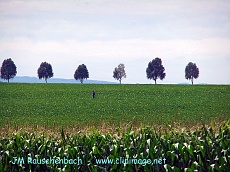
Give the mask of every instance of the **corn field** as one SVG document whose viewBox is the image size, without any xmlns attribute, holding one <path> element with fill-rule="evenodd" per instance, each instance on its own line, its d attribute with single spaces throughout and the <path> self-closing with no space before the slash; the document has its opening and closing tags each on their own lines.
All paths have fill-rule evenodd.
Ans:
<svg viewBox="0 0 230 172">
<path fill-rule="evenodd" d="M 103 134 L 96 131 L 90 134 L 80 133 L 74 135 L 66 134 L 64 130 L 61 131 L 60 136 L 47 136 L 44 134 L 39 136 L 32 133 L 25 132 L 6 137 L 2 137 L 0 143 L 0 171 L 179 171 L 230 171 L 230 120 L 226 124 L 214 132 L 212 128 L 203 127 L 195 131 L 179 132 L 174 130 L 162 132 L 157 132 L 149 127 L 147 127 L 135 132 L 130 129 L 125 132 L 117 132 L 117 134 Z M 72 159 L 81 160 L 79 164 L 67 163 L 41 163 L 40 159 L 51 159 L 49 158 L 60 159 Z M 123 163 L 113 163 L 109 162 L 99 163 L 99 159 L 110 160 L 122 159 Z M 166 159 L 163 161 L 149 164 L 149 160 Z M 125 163 L 124 159 L 134 159 L 136 163 Z M 32 159 L 37 163 L 33 163 L 27 162 Z"/>
</svg>

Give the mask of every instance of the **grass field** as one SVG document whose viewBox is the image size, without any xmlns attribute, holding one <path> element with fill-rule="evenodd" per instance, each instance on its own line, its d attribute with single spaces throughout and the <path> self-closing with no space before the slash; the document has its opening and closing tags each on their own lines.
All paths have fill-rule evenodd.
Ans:
<svg viewBox="0 0 230 172">
<path fill-rule="evenodd" d="M 133 126 L 138 128 L 141 126 L 162 126 L 167 125 L 192 127 L 202 123 L 209 124 L 213 122 L 221 122 L 230 119 L 230 85 L 105 85 L 83 84 L 44 84 L 0 83 L 0 95 L 1 99 L 0 108 L 0 117 L 1 115 L 0 125 L 1 129 L 5 129 L 17 130 L 25 128 L 37 129 L 39 128 L 50 129 L 54 131 L 61 128 L 70 129 L 88 128 L 90 127 L 101 128 Z M 96 91 L 96 97 L 94 100 L 91 96 L 92 89 Z"/>
</svg>

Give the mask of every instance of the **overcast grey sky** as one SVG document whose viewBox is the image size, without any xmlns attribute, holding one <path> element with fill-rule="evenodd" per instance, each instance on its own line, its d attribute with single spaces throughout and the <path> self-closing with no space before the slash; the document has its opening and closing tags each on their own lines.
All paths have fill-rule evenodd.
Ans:
<svg viewBox="0 0 230 172">
<path fill-rule="evenodd" d="M 157 57 L 161 58 L 166 71 L 166 79 L 157 83 L 175 83 L 190 82 L 185 79 L 184 72 L 186 65 L 190 62 L 196 63 L 200 71 L 200 76 L 194 83 L 226 84 L 230 84 L 230 0 L 224 0 L 109 0 L 18 0 L 0 0 L 0 63 L 7 58 L 11 57 L 17 66 L 18 76 L 37 76 L 37 70 L 41 62 L 46 61 L 52 65 L 55 78 L 73 78 L 74 73 L 79 64 L 85 63 L 89 71 L 89 79 L 98 80 L 115 81 L 113 77 L 113 70 L 120 63 L 124 63 L 126 68 L 127 78 L 123 80 L 123 83 L 154 83 L 154 81 L 146 79 L 146 69 L 149 61 Z"/>
</svg>

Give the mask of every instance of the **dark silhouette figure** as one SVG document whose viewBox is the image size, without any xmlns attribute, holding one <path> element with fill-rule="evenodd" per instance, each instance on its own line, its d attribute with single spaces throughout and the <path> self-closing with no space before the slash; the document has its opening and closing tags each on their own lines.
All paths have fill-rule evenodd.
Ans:
<svg viewBox="0 0 230 172">
<path fill-rule="evenodd" d="M 95 94 L 96 94 L 94 90 L 92 93 L 92 97 L 95 98 Z"/>
</svg>

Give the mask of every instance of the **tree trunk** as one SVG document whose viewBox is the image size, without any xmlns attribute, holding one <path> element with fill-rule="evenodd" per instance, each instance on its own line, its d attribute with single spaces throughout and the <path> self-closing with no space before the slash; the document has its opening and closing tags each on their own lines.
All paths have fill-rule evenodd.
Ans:
<svg viewBox="0 0 230 172">
<path fill-rule="evenodd" d="M 45 78 L 46 84 L 47 82 L 47 78 Z"/>
<path fill-rule="evenodd" d="M 191 80 L 192 82 L 192 86 L 193 84 L 193 76 Z"/>
<path fill-rule="evenodd" d="M 9 77 L 8 79 L 8 84 L 9 82 Z"/>
<path fill-rule="evenodd" d="M 155 82 L 156 85 L 156 80 L 154 80 Z"/>
<path fill-rule="evenodd" d="M 121 85 L 121 78 L 119 81 Z"/>
</svg>

